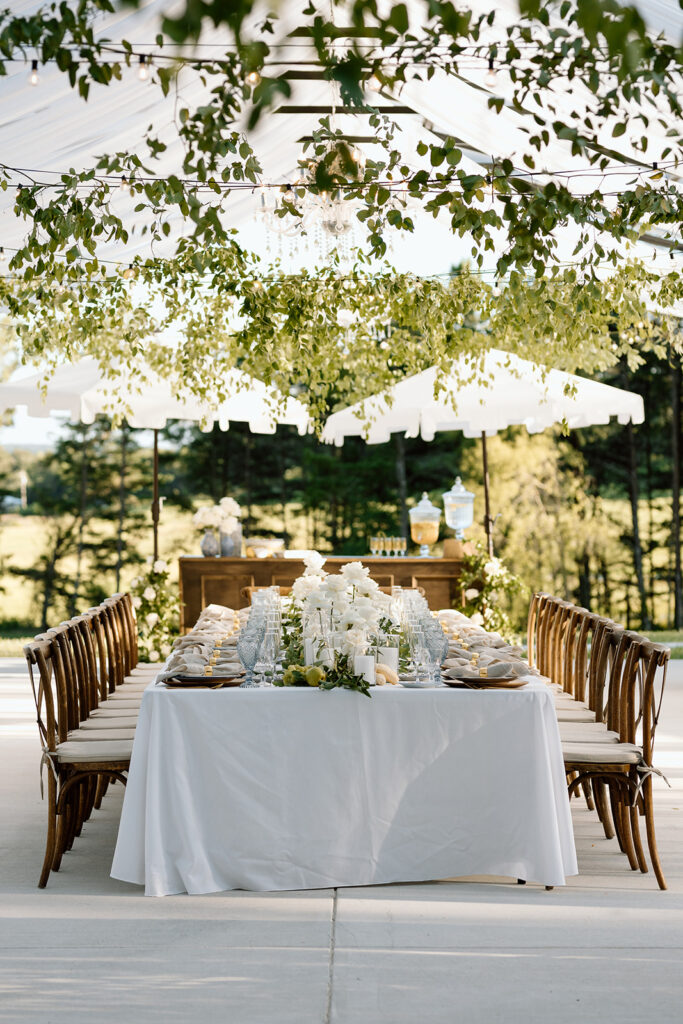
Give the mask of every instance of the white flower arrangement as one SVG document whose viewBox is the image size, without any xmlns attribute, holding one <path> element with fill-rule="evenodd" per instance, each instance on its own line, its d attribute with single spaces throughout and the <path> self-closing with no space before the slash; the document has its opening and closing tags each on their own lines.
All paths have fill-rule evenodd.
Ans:
<svg viewBox="0 0 683 1024">
<path fill-rule="evenodd" d="M 216 529 L 223 533 L 231 534 L 238 528 L 242 510 L 238 503 L 232 497 L 223 497 L 218 504 L 211 506 L 200 506 L 195 513 L 192 520 L 194 526 L 199 530 Z"/>
<path fill-rule="evenodd" d="M 333 630 L 345 632 L 344 648 L 350 650 L 361 644 L 368 633 L 376 633 L 380 627 L 381 620 L 391 616 L 391 598 L 382 592 L 376 582 L 369 577 L 369 570 L 358 561 L 346 563 L 338 574 L 329 574 L 323 568 L 325 559 L 314 551 L 304 561 L 306 567 L 303 575 L 294 580 L 291 593 L 292 601 L 305 613 L 322 610 L 330 614 Z"/>
</svg>

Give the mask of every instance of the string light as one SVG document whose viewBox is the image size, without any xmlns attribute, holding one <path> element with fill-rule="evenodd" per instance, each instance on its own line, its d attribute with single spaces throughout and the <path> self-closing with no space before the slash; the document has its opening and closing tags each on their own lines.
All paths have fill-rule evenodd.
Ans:
<svg viewBox="0 0 683 1024">
<path fill-rule="evenodd" d="M 491 55 L 488 60 L 488 70 L 485 77 L 485 84 L 492 87 L 496 85 L 497 81 L 497 75 L 494 64 L 494 59 Z"/>
<path fill-rule="evenodd" d="M 130 280 L 136 277 L 137 272 L 133 264 L 129 264 L 123 272 L 122 276 L 126 280 Z"/>
<path fill-rule="evenodd" d="M 37 59 L 33 59 L 31 63 L 31 71 L 29 77 L 29 82 L 31 86 L 37 86 L 39 82 L 38 65 Z"/>
<path fill-rule="evenodd" d="M 130 193 L 131 189 L 131 185 L 127 177 L 124 175 L 121 179 L 120 187 L 121 191 L 126 193 Z"/>
<path fill-rule="evenodd" d="M 5 253 L 4 246 L 0 246 L 0 264 L 4 264 L 5 260 Z"/>
<path fill-rule="evenodd" d="M 370 90 L 374 92 L 380 92 L 382 87 L 382 83 L 378 76 L 374 73 L 367 79 L 367 85 Z"/>
<path fill-rule="evenodd" d="M 245 80 L 247 84 L 253 87 L 257 86 L 261 81 L 261 77 L 260 73 L 256 70 L 251 70 L 246 76 Z"/>
<path fill-rule="evenodd" d="M 138 75 L 140 81 L 146 81 L 149 76 L 149 70 L 151 63 L 151 58 L 148 59 L 145 55 L 140 55 Z"/>
</svg>

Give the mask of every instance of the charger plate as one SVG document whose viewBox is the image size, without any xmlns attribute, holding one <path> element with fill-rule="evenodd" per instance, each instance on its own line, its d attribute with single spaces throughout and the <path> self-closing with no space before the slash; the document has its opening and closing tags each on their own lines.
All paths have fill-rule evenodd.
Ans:
<svg viewBox="0 0 683 1024">
<path fill-rule="evenodd" d="M 484 689 L 513 689 L 520 688 L 526 685 L 528 680 L 515 677 L 511 677 L 467 679 L 452 679 L 447 677 L 443 677 L 443 682 L 447 685 L 453 688 Z"/>
<path fill-rule="evenodd" d="M 169 687 L 183 687 L 187 688 L 194 687 L 202 687 L 214 689 L 225 687 L 235 687 L 240 686 L 245 679 L 245 673 L 238 676 L 177 675 L 171 679 L 165 680 L 165 685 Z"/>
</svg>

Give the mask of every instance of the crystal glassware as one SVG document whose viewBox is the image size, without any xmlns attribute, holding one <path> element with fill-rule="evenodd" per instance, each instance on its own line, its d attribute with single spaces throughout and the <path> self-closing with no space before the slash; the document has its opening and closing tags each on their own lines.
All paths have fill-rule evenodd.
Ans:
<svg viewBox="0 0 683 1024">
<path fill-rule="evenodd" d="M 265 633 L 265 621 L 251 623 L 251 616 L 249 622 L 239 634 L 236 644 L 237 654 L 245 670 L 246 676 L 241 687 L 250 687 L 254 686 L 253 678 L 254 670 Z"/>
<path fill-rule="evenodd" d="M 277 630 L 268 627 L 265 632 L 254 669 L 256 678 L 255 686 L 265 686 L 272 685 L 272 681 L 275 675 L 279 651 L 279 634 Z"/>
</svg>

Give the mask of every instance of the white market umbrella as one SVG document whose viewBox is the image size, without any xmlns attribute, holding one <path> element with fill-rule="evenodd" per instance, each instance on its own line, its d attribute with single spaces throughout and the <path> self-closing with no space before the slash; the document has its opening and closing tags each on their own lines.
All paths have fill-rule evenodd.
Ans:
<svg viewBox="0 0 683 1024">
<path fill-rule="evenodd" d="M 157 375 L 147 371 L 144 380 L 123 370 L 115 390 L 111 381 L 104 377 L 95 359 L 86 358 L 78 362 L 59 366 L 47 380 L 41 372 L 0 386 L 0 412 L 19 406 L 25 406 L 30 416 L 46 416 L 55 411 L 67 411 L 72 419 L 92 424 L 96 415 L 122 413 L 131 427 L 154 430 L 154 485 L 152 509 L 155 560 L 158 555 L 159 496 L 158 491 L 158 432 L 170 418 L 198 422 L 208 431 L 216 421 L 224 431 L 232 420 L 247 422 L 253 433 L 274 433 L 278 423 L 296 426 L 301 435 L 310 430 L 309 414 L 303 403 L 293 398 L 282 399 L 274 388 L 236 368 L 229 370 L 222 381 L 229 398 L 215 406 L 195 398 L 179 398 L 172 391 L 169 383 Z"/>
<path fill-rule="evenodd" d="M 361 436 L 370 444 L 385 443 L 395 431 L 432 441 L 437 431 L 462 431 L 466 437 L 482 437 L 484 465 L 485 522 L 488 544 L 491 551 L 492 523 L 490 512 L 486 438 L 510 426 L 524 425 L 530 433 L 538 433 L 557 423 L 566 422 L 570 428 L 607 424 L 614 415 L 620 424 L 644 422 L 644 406 L 641 396 L 599 382 L 535 364 L 508 352 L 492 349 L 481 357 L 461 356 L 443 380 L 445 387 L 435 398 L 435 386 L 442 373 L 436 366 L 403 380 L 385 391 L 331 415 L 326 422 L 322 436 L 324 442 L 341 446 L 346 436 Z"/>
</svg>

